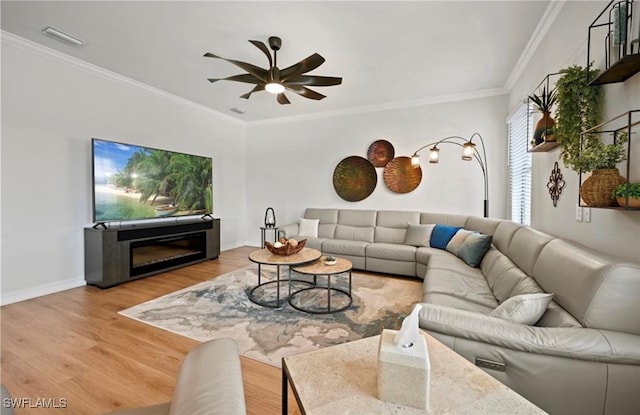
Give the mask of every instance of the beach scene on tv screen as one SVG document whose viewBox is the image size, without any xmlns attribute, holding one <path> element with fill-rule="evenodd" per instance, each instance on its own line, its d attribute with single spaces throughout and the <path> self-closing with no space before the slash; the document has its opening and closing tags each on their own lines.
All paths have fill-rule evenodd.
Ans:
<svg viewBox="0 0 640 415">
<path fill-rule="evenodd" d="M 102 140 L 93 139 L 94 169 L 94 217 L 96 222 L 114 221 L 203 214 L 212 212 L 212 159 L 210 158 Z"/>
</svg>

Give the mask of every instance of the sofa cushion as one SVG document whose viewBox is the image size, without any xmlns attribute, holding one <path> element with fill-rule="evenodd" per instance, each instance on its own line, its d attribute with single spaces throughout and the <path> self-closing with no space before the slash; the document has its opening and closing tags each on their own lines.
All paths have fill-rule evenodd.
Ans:
<svg viewBox="0 0 640 415">
<path fill-rule="evenodd" d="M 430 257 L 423 285 L 423 292 L 426 294 L 434 294 L 447 295 L 459 298 L 463 300 L 494 309 L 498 304 L 489 287 L 486 280 L 479 269 L 467 266 L 463 261 L 448 253 L 444 255 L 434 255 Z"/>
<path fill-rule="evenodd" d="M 391 228 L 406 228 L 408 223 L 419 223 L 420 217 L 420 213 L 413 211 L 401 211 L 381 210 L 377 212 L 376 222 L 376 226 L 381 226 Z"/>
<path fill-rule="evenodd" d="M 339 256 L 344 255 L 364 257 L 365 255 L 366 248 L 369 243 L 364 241 L 342 240 L 332 240 L 328 239 L 323 242 L 322 247 L 323 254 L 324 253 L 334 254 Z"/>
<path fill-rule="evenodd" d="M 318 231 L 319 219 L 311 219 L 299 218 L 299 235 L 302 236 L 314 237 L 318 237 Z"/>
<path fill-rule="evenodd" d="M 326 209 L 309 208 L 305 210 L 304 219 L 319 219 L 318 232 L 318 237 L 323 238 L 334 238 L 335 227 L 338 219 L 338 209 Z"/>
<path fill-rule="evenodd" d="M 373 227 L 376 225 L 376 221 L 377 211 L 373 210 L 357 210 L 341 209 L 338 213 L 338 219 L 337 224 L 352 226 L 363 227 Z"/>
<path fill-rule="evenodd" d="M 374 227 L 366 227 L 354 226 L 342 225 L 340 224 L 336 226 L 335 235 L 336 240 L 349 240 L 353 241 L 374 242 Z"/>
<path fill-rule="evenodd" d="M 580 323 L 574 317 L 552 300 L 545 312 L 535 325 L 542 327 L 582 327 Z"/>
<path fill-rule="evenodd" d="M 500 219 L 479 217 L 475 216 L 469 216 L 464 226 L 465 229 L 473 230 L 481 233 L 487 235 L 494 235 L 497 228 L 504 220 Z"/>
<path fill-rule="evenodd" d="M 386 243 L 399 244 L 403 244 L 406 236 L 407 231 L 406 228 L 393 228 L 380 226 L 376 226 L 374 232 L 374 242 Z"/>
<path fill-rule="evenodd" d="M 432 232 L 435 226 L 434 224 L 413 224 L 409 223 L 405 237 L 404 244 L 419 247 L 430 247 L 430 240 Z"/>
<path fill-rule="evenodd" d="M 420 223 L 423 224 L 437 224 L 437 223 L 445 225 L 458 227 L 463 228 L 469 216 L 450 214 L 432 213 L 424 212 L 420 214 Z"/>
<path fill-rule="evenodd" d="M 544 246 L 552 240 L 552 237 L 529 227 L 521 227 L 516 231 L 506 252 L 505 252 L 514 263 L 528 275 L 532 276 L 535 263 Z"/>
<path fill-rule="evenodd" d="M 392 260 L 398 261 L 415 262 L 417 248 L 413 246 L 396 244 L 382 243 L 373 243 L 368 245 L 367 246 L 365 251 L 367 257 Z"/>
<path fill-rule="evenodd" d="M 457 297 L 450 294 L 437 292 L 429 292 L 423 294 L 422 301 L 424 303 L 432 304 L 442 306 L 479 313 L 486 314 L 490 313 L 495 307 L 484 305 L 461 297 Z"/>
<path fill-rule="evenodd" d="M 510 221 L 502 221 L 498 225 L 493 233 L 493 243 L 502 253 L 507 253 L 510 244 L 515 234 L 518 230 L 525 225 Z"/>
<path fill-rule="evenodd" d="M 307 208 L 305 211 L 304 218 L 311 219 L 319 219 L 320 224 L 334 224 L 338 223 L 338 215 L 339 209 L 314 208 Z"/>
<path fill-rule="evenodd" d="M 545 291 L 554 292 L 554 300 L 586 327 L 620 331 L 628 333 L 640 334 L 640 280 L 640 265 L 621 261 L 611 256 L 583 246 L 577 243 L 559 239 L 555 239 L 544 247 L 535 266 L 534 277 Z"/>
<path fill-rule="evenodd" d="M 542 317 L 552 299 L 553 294 L 541 293 L 536 294 L 528 294 L 515 296 L 510 298 L 501 304 L 488 315 L 495 317 L 515 322 L 520 324 L 533 325 Z"/>
<path fill-rule="evenodd" d="M 518 284 L 525 279 L 530 278 L 521 270 L 504 254 L 494 247 L 491 247 L 483 259 L 480 265 L 482 272 L 486 279 L 495 297 L 501 302 L 509 298 Z"/>
<path fill-rule="evenodd" d="M 444 250 L 449 242 L 456 233 L 461 227 L 447 226 L 449 225 L 436 224 L 431 234 L 430 245 L 432 247 L 442 249 Z"/>
<path fill-rule="evenodd" d="M 466 238 L 457 252 L 457 256 L 463 260 L 468 265 L 475 268 L 479 266 L 483 258 L 491 246 L 492 239 L 492 235 L 484 235 L 477 232 L 474 232 Z"/>
</svg>

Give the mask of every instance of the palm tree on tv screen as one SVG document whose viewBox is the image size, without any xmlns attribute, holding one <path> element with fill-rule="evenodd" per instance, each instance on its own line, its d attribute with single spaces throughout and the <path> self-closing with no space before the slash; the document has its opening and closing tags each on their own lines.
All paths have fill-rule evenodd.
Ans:
<svg viewBox="0 0 640 415">
<path fill-rule="evenodd" d="M 197 211 L 206 210 L 210 212 L 212 207 L 212 178 L 211 163 L 208 158 L 192 156 L 185 154 L 176 154 L 171 158 L 170 169 L 170 180 L 173 186 L 170 192 L 180 210 Z"/>
<path fill-rule="evenodd" d="M 135 169 L 138 175 L 137 184 L 141 194 L 140 198 L 141 202 L 145 202 L 151 198 L 153 204 L 158 196 L 162 196 L 169 195 L 171 190 L 170 173 L 171 153 L 159 150 L 149 150 L 144 153 L 144 157 L 135 163 Z"/>
</svg>

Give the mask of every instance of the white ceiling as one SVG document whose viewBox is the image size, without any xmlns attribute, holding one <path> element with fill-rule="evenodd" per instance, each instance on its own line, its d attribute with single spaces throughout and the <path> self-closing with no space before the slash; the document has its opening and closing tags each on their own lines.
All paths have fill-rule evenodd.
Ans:
<svg viewBox="0 0 640 415">
<path fill-rule="evenodd" d="M 1 5 L 1 26 L 3 30 L 245 121 L 346 111 L 441 99 L 448 96 L 503 88 L 547 8 L 550 1 L 291 1 L 287 2 L 247 1 L 3 1 Z M 289 92 L 290 105 L 279 105 L 272 94 L 260 92 L 245 100 L 238 97 L 251 89 L 251 85 L 234 82 L 209 83 L 206 78 L 227 76 L 244 72 L 227 62 L 202 57 L 207 52 L 268 67 L 266 57 L 247 40 L 252 39 L 265 41 L 272 35 L 282 37 L 283 45 L 278 55 L 279 67 L 286 67 L 318 51 L 327 61 L 311 74 L 343 77 L 343 85 L 314 88 L 328 97 L 321 101 L 308 100 Z M 75 48 L 42 35 L 40 29 L 51 26 L 89 42 L 83 48 Z M 229 110 L 234 106 L 246 112 L 242 116 Z"/>
</svg>

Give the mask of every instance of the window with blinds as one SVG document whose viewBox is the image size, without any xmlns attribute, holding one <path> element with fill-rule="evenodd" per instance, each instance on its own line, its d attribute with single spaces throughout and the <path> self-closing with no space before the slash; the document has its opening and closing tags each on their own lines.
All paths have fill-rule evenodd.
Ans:
<svg viewBox="0 0 640 415">
<path fill-rule="evenodd" d="M 510 197 L 511 219 L 526 225 L 530 225 L 531 195 L 531 153 L 528 152 L 528 127 L 532 121 L 527 119 L 532 111 L 528 111 L 527 105 L 523 103 L 508 120 L 509 150 L 509 189 Z"/>
</svg>

